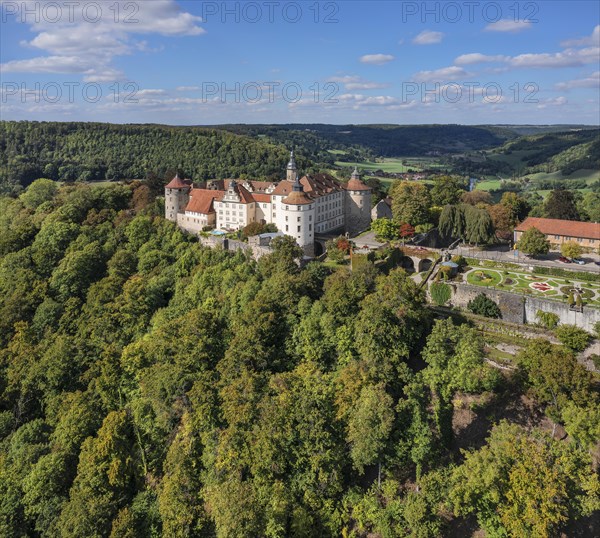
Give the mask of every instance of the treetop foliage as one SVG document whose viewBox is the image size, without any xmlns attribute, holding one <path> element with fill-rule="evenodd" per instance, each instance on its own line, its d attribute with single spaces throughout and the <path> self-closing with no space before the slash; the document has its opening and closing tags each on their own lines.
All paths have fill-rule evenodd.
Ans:
<svg viewBox="0 0 600 538">
<path fill-rule="evenodd" d="M 382 274 L 370 263 L 333 270 L 313 261 L 301 270 L 297 262 L 302 253 L 289 236 L 275 239 L 274 253 L 255 262 L 244 254 L 206 248 L 162 217 L 161 202 L 147 200 L 143 184 L 91 186 L 66 184 L 54 189 L 43 181 L 34 183 L 19 198 L 0 200 L 0 535 L 20 537 L 209 537 L 444 536 L 452 521 L 473 510 L 486 529 L 492 524 L 509 532 L 554 530 L 594 509 L 598 491 L 589 450 L 595 435 L 597 409 L 581 396 L 590 386 L 566 354 L 560 361 L 571 369 L 565 378 L 551 365 L 538 377 L 523 374 L 527 388 L 549 408 L 553 388 L 561 390 L 555 420 L 562 422 L 574 441 L 562 442 L 513 428 L 493 429 L 487 446 L 462 458 L 453 448 L 452 418 L 457 397 L 497 391 L 501 376 L 485 362 L 484 341 L 475 329 L 446 320 L 434 322 L 423 292 L 401 268 Z M 544 485 L 540 492 L 526 485 L 531 479 Z M 549 505 L 550 492 L 557 492 L 560 505 Z M 472 477 L 483 472 L 487 491 Z M 536 502 L 543 508 L 536 517 Z"/>
</svg>

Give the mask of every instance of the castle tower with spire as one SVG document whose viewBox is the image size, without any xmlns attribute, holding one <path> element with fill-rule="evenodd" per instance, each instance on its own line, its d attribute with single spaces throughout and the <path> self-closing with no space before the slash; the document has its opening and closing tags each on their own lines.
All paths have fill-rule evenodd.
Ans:
<svg viewBox="0 0 600 538">
<path fill-rule="evenodd" d="M 294 150 L 292 150 L 290 154 L 290 160 L 287 166 L 287 170 L 286 177 L 287 181 L 292 183 L 297 180 L 298 174 L 295 159 Z"/>
<path fill-rule="evenodd" d="M 346 198 L 345 202 L 346 226 L 346 231 L 351 235 L 355 235 L 365 230 L 370 226 L 371 218 L 371 200 L 372 196 L 371 189 L 362 182 L 358 169 L 355 167 L 350 179 L 346 185 Z"/>
</svg>

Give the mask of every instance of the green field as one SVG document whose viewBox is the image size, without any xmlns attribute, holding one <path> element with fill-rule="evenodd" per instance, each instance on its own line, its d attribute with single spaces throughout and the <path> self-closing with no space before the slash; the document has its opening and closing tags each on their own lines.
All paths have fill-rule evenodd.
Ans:
<svg viewBox="0 0 600 538">
<path fill-rule="evenodd" d="M 501 184 L 501 179 L 487 179 L 476 183 L 476 190 L 481 190 L 485 191 L 496 190 L 500 188 Z"/>
<path fill-rule="evenodd" d="M 385 158 L 380 161 L 374 162 L 348 162 L 338 161 L 334 164 L 341 167 L 357 167 L 362 170 L 367 171 L 381 170 L 388 173 L 404 173 L 409 171 L 407 170 L 421 171 L 426 168 L 446 168 L 446 166 L 439 163 L 435 157 L 399 157 L 395 158 Z"/>
</svg>

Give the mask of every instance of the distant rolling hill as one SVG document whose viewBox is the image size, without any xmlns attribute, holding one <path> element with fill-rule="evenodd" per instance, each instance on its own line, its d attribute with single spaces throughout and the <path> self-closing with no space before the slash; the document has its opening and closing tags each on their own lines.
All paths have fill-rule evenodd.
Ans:
<svg viewBox="0 0 600 538">
<path fill-rule="evenodd" d="M 516 136 L 514 132 L 507 128 L 492 126 L 435 125 L 338 125 L 316 124 L 254 125 L 238 124 L 218 125 L 213 127 L 240 134 L 267 137 L 273 142 L 294 144 L 311 149 L 313 154 L 326 161 L 328 150 L 365 150 L 373 156 L 385 157 L 422 156 L 437 152 L 444 153 L 458 153 L 466 151 L 487 149 L 501 145 L 507 140 Z M 347 160 L 357 160 L 355 155 L 350 155 Z"/>
<path fill-rule="evenodd" d="M 498 156 L 512 165 L 513 169 L 528 173 L 544 172 L 548 173 L 560 171 L 565 176 L 582 169 L 600 169 L 600 129 L 591 129 L 589 130 L 574 130 L 523 136 L 505 143 L 502 147 L 495 151 Z"/>
</svg>

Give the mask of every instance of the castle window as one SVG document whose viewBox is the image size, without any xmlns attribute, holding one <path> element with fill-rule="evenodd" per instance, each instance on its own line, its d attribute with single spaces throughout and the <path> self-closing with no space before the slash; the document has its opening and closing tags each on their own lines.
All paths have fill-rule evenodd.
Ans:
<svg viewBox="0 0 600 538">
<path fill-rule="evenodd" d="M 286 222 L 288 222 L 288 218 L 287 214 L 285 218 Z"/>
<path fill-rule="evenodd" d="M 286 225 L 286 232 L 289 231 L 289 227 L 290 226 Z"/>
<path fill-rule="evenodd" d="M 297 222 L 301 222 L 301 217 L 297 217 Z"/>
<path fill-rule="evenodd" d="M 301 226 L 298 226 L 298 232 L 301 232 Z"/>
<path fill-rule="evenodd" d="M 309 215 L 309 221 L 312 221 L 312 215 Z"/>
<path fill-rule="evenodd" d="M 312 224 L 309 224 L 309 231 L 312 231 Z"/>
</svg>

